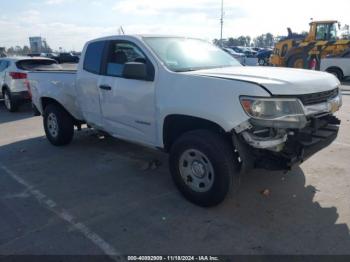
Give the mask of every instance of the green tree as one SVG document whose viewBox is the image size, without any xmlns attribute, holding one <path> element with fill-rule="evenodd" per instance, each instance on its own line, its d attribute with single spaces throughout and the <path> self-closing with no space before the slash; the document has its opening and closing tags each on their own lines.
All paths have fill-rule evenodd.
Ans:
<svg viewBox="0 0 350 262">
<path fill-rule="evenodd" d="M 238 39 L 231 37 L 229 38 L 228 39 L 228 46 L 235 46 L 239 45 L 239 43 Z"/>
<path fill-rule="evenodd" d="M 274 34 L 268 33 L 255 37 L 253 41 L 255 46 L 258 47 L 271 47 L 273 46 L 275 42 L 275 39 L 273 35 Z"/>
<path fill-rule="evenodd" d="M 22 54 L 24 55 L 28 55 L 30 52 L 30 48 L 28 46 L 24 46 L 22 50 Z"/>
</svg>

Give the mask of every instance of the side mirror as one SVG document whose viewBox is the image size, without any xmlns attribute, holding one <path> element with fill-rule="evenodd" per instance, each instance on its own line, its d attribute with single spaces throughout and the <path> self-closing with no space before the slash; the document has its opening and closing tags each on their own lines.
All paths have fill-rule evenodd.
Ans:
<svg viewBox="0 0 350 262">
<path fill-rule="evenodd" d="M 125 78 L 129 79 L 146 80 L 148 79 L 147 68 L 146 64 L 138 62 L 129 62 L 124 65 L 124 69 L 122 75 Z"/>
</svg>

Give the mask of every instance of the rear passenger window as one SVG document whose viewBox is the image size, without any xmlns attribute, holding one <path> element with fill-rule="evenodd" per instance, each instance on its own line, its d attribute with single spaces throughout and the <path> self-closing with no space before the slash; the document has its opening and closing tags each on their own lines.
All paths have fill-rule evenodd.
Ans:
<svg viewBox="0 0 350 262">
<path fill-rule="evenodd" d="M 8 66 L 8 62 L 6 61 L 0 61 L 0 72 L 4 71 Z"/>
<path fill-rule="evenodd" d="M 101 62 L 105 45 L 105 41 L 99 41 L 101 42 L 96 42 L 89 44 L 86 51 L 84 61 L 84 70 L 95 74 L 99 74 L 100 72 L 101 66 Z"/>
</svg>

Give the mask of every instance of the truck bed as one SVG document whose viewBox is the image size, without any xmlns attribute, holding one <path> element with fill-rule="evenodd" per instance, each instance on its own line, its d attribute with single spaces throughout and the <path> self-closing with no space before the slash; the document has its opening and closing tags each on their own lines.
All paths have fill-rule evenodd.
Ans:
<svg viewBox="0 0 350 262">
<path fill-rule="evenodd" d="M 33 98 L 33 103 L 37 108 L 41 114 L 43 114 L 42 99 L 46 97 L 54 99 L 58 102 L 65 107 L 66 110 L 72 114 L 75 118 L 79 120 L 83 120 L 83 116 L 76 100 L 78 97 L 75 85 L 76 79 L 76 71 L 72 70 L 61 70 L 59 71 L 41 71 L 29 72 L 28 77 L 29 83 Z"/>
</svg>

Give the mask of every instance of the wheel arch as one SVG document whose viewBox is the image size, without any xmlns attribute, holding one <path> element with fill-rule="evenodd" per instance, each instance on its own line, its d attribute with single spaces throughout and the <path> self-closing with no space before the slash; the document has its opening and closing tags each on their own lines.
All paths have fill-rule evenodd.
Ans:
<svg viewBox="0 0 350 262">
<path fill-rule="evenodd" d="M 9 90 L 10 90 L 7 84 L 3 84 L 3 86 L 1 88 L 2 95 L 4 93 L 6 89 Z"/>
<path fill-rule="evenodd" d="M 74 121 L 75 124 L 77 124 L 81 122 L 72 115 L 60 102 L 53 98 L 49 97 L 41 97 L 40 100 L 40 105 L 42 109 L 43 115 L 45 110 L 45 109 L 48 105 L 53 104 L 58 106 L 64 110 Z"/>
<path fill-rule="evenodd" d="M 324 71 L 329 72 L 333 71 L 331 70 L 336 70 L 340 72 L 342 76 L 344 76 L 344 72 L 343 71 L 340 67 L 336 66 L 331 66 L 329 67 Z"/>
<path fill-rule="evenodd" d="M 220 133 L 225 134 L 227 133 L 222 126 L 217 123 L 207 119 L 202 118 L 189 115 L 176 114 L 172 114 L 166 116 L 163 123 L 162 135 L 163 141 L 163 148 L 167 153 L 171 148 L 171 147 L 176 140 L 185 133 L 191 131 L 201 129 L 205 129 L 214 131 Z"/>
</svg>

